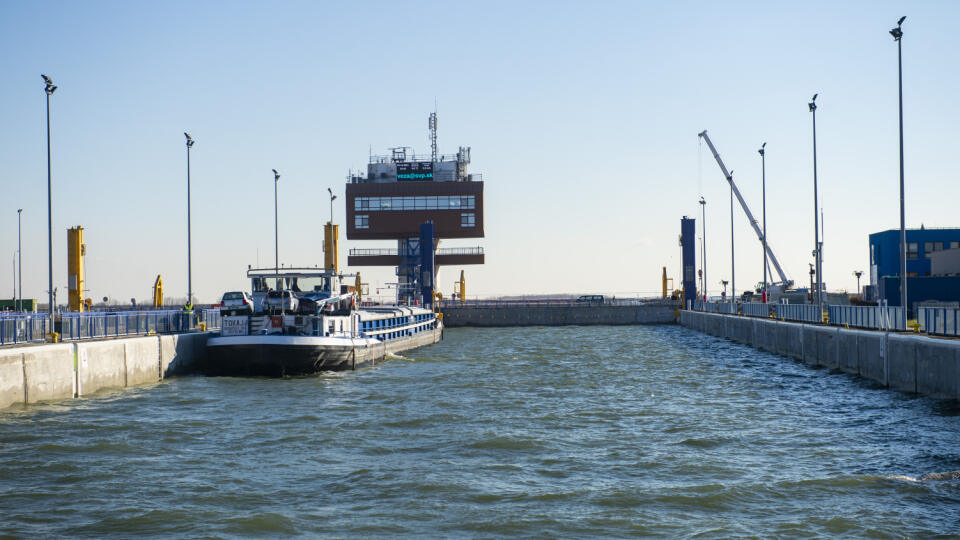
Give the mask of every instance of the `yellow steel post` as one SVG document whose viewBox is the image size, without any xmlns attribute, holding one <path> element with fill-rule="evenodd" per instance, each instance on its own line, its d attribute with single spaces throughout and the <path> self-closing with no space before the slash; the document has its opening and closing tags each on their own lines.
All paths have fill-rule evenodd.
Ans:
<svg viewBox="0 0 960 540">
<path fill-rule="evenodd" d="M 328 269 L 332 269 L 335 273 L 339 273 L 338 256 L 338 243 L 339 225 L 334 225 L 331 221 L 324 225 L 324 267 Z"/>
<path fill-rule="evenodd" d="M 464 271 L 465 270 L 461 270 L 461 273 L 459 283 L 460 287 L 459 294 L 461 301 L 461 303 L 465 302 L 465 296 L 466 298 L 465 289 L 466 285 Z"/>
<path fill-rule="evenodd" d="M 70 312 L 81 312 L 85 311 L 85 306 L 83 301 L 84 277 L 83 259 L 85 255 L 85 245 L 83 241 L 83 226 L 79 226 L 68 229 L 68 299 Z"/>
<path fill-rule="evenodd" d="M 662 270 L 662 298 L 665 299 L 667 298 L 667 270 L 665 265 Z"/>
<path fill-rule="evenodd" d="M 355 286 L 355 290 L 357 297 L 357 303 L 359 304 L 362 298 L 362 285 L 361 276 L 359 271 L 356 276 Z"/>
<path fill-rule="evenodd" d="M 153 307 L 158 308 L 162 307 L 163 303 L 163 288 L 162 279 L 161 275 L 158 275 L 155 281 L 153 288 Z"/>
</svg>

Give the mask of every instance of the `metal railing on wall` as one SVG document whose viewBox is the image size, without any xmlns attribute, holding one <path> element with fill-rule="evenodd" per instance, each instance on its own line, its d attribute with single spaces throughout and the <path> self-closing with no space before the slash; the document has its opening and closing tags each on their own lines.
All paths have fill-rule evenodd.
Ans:
<svg viewBox="0 0 960 540">
<path fill-rule="evenodd" d="M 960 336 L 960 309 L 952 308 L 926 307 L 918 307 L 918 322 L 920 326 L 920 330 L 928 334 L 952 336 Z"/>
<path fill-rule="evenodd" d="M 168 310 L 170 311 L 149 311 L 102 313 L 66 313 L 61 315 L 61 340 L 75 340 L 134 335 L 184 332 L 193 328 L 196 314 L 180 311 Z"/>
<path fill-rule="evenodd" d="M 823 320 L 822 312 L 819 306 L 807 304 L 774 304 L 774 312 L 777 319 L 793 321 L 812 322 L 819 323 Z"/>
<path fill-rule="evenodd" d="M 597 299 L 591 300 L 559 299 L 497 299 L 475 300 L 469 299 L 464 302 L 452 299 L 444 300 L 443 304 L 444 308 L 494 308 L 499 307 L 514 308 L 537 307 L 587 307 L 624 306 L 672 304 L 672 301 L 656 298 L 615 298 L 605 297 L 601 300 Z"/>
<path fill-rule="evenodd" d="M 23 343 L 42 342 L 46 340 L 49 319 L 47 314 L 21 314 L 19 315 L 7 315 L 0 317 L 0 345 Z"/>
<path fill-rule="evenodd" d="M 202 323 L 207 330 L 219 329 L 221 324 L 220 309 L 206 309 L 201 311 L 189 313 L 177 310 L 66 313 L 58 314 L 60 339 L 66 341 L 124 336 L 189 332 Z M 49 319 L 47 314 L 16 314 L 0 316 L 0 345 L 43 342 L 47 340 Z"/>
<path fill-rule="evenodd" d="M 830 325 L 835 325 L 884 330 L 906 330 L 906 314 L 903 307 L 889 306 L 854 306 L 832 305 L 828 307 Z"/>
<path fill-rule="evenodd" d="M 720 303 L 716 306 L 719 313 L 730 314 L 738 314 L 739 312 L 738 308 L 738 304 L 734 303 Z"/>
<path fill-rule="evenodd" d="M 757 317 L 770 317 L 771 313 L 771 304 L 749 302 L 751 303 L 744 303 L 741 307 L 743 315 Z"/>
</svg>

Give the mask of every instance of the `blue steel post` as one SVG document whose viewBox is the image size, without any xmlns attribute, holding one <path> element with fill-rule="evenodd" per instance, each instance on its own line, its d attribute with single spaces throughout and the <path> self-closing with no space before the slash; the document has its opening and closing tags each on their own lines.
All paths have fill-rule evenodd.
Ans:
<svg viewBox="0 0 960 540">
<path fill-rule="evenodd" d="M 428 221 L 420 225 L 420 250 L 421 254 L 420 273 L 420 279 L 422 302 L 423 306 L 432 306 L 433 302 L 434 281 L 434 226 L 432 221 Z"/>
<path fill-rule="evenodd" d="M 681 223 L 682 268 L 683 268 L 682 274 L 684 295 L 684 304 L 696 298 L 696 253 L 695 238 L 696 232 L 695 219 L 683 217 Z"/>
</svg>

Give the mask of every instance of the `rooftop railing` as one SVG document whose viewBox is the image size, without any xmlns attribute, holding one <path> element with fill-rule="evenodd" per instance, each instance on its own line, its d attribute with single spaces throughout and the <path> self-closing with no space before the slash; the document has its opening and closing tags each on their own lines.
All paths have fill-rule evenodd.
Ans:
<svg viewBox="0 0 960 540">
<path fill-rule="evenodd" d="M 353 248 L 349 250 L 349 256 L 398 256 L 398 250 L 394 248 Z M 465 248 L 454 247 L 450 248 L 439 248 L 435 255 L 484 255 L 484 247 L 467 247 Z"/>
</svg>

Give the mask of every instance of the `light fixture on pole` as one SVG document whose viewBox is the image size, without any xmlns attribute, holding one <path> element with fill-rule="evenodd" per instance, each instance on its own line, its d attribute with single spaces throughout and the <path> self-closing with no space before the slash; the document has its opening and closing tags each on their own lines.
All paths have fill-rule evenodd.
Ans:
<svg viewBox="0 0 960 540">
<path fill-rule="evenodd" d="M 706 203 L 705 198 L 701 196 L 699 203 L 701 205 L 702 209 L 703 244 L 702 265 L 703 301 L 706 302 L 708 294 L 707 291 L 708 286 L 707 285 L 706 258 L 706 239 L 705 216 L 705 207 Z"/>
<path fill-rule="evenodd" d="M 763 240 L 763 281 L 762 302 L 766 304 L 768 299 L 767 260 L 767 237 L 766 220 L 765 197 L 765 150 L 766 142 L 763 142 L 761 147 L 758 151 L 761 157 L 762 163 L 762 184 Z"/>
<path fill-rule="evenodd" d="M 809 110 L 812 114 L 813 130 L 813 169 L 814 191 L 815 242 L 813 254 L 815 259 L 815 281 L 813 285 L 815 288 L 815 301 L 822 311 L 822 303 L 821 280 L 822 282 L 820 255 L 819 224 L 818 198 L 817 187 L 817 163 L 816 140 L 816 112 L 817 108 L 816 101 L 818 94 L 814 94 L 812 100 L 808 104 Z"/>
<path fill-rule="evenodd" d="M 22 282 L 22 256 L 21 233 L 21 222 L 22 208 L 17 210 L 18 214 L 18 250 L 17 248 L 19 266 L 18 271 L 19 282 L 18 283 L 19 294 L 17 295 L 19 299 L 17 308 L 15 306 L 15 311 L 23 311 Z"/>
<path fill-rule="evenodd" d="M 271 169 L 274 174 L 275 186 L 275 274 L 278 274 L 279 265 L 278 260 L 278 209 L 277 186 L 280 175 L 276 169 Z M 281 284 L 281 279 L 278 275 L 276 283 L 278 291 L 282 289 Z"/>
<path fill-rule="evenodd" d="M 190 151 L 195 142 L 187 132 L 184 132 L 187 158 L 187 203 L 188 247 L 188 286 L 187 305 L 192 306 L 192 268 L 191 235 L 191 190 L 190 167 Z"/>
<path fill-rule="evenodd" d="M 727 290 L 727 284 L 730 283 L 726 280 L 721 280 L 720 283 L 723 287 L 723 295 L 724 299 L 726 298 Z"/>
<path fill-rule="evenodd" d="M 903 16 L 897 22 L 897 27 L 889 31 L 898 44 L 898 77 L 899 99 L 899 114 L 900 186 L 900 272 L 901 276 L 900 283 L 901 304 L 909 315 L 909 307 L 907 303 L 906 245 L 905 224 L 904 185 L 904 148 L 903 125 L 903 102 L 902 79 L 902 24 L 907 16 Z"/>
<path fill-rule="evenodd" d="M 861 294 L 860 289 L 860 279 L 864 271 L 860 271 L 858 270 L 853 272 L 853 274 L 857 279 L 857 294 L 859 295 Z"/>
<path fill-rule="evenodd" d="M 45 84 L 47 123 L 47 145 L 48 193 L 48 300 L 49 332 L 53 332 L 54 324 L 54 306 L 52 248 L 52 192 L 51 145 L 50 112 L 50 96 L 54 93 L 57 88 L 52 82 L 50 78 L 42 74 L 42 78 Z"/>
</svg>

